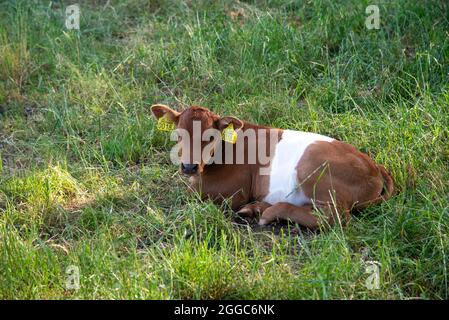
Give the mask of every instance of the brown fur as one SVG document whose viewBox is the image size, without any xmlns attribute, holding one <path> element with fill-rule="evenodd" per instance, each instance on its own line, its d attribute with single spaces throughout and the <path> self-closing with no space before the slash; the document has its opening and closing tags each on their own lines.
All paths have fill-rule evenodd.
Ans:
<svg viewBox="0 0 449 320">
<path fill-rule="evenodd" d="M 272 205 L 262 201 L 268 192 L 269 176 L 259 175 L 260 163 L 248 164 L 245 157 L 245 164 L 206 164 L 200 159 L 180 157 L 183 163 L 199 163 L 198 174 L 190 177 L 191 190 L 199 193 L 203 199 L 210 199 L 219 203 L 230 197 L 233 210 L 240 209 L 239 213 L 246 216 L 261 215 L 260 223 L 265 224 L 277 219 L 289 219 L 309 228 L 315 228 L 325 223 L 333 223 L 343 217 L 349 220 L 351 210 L 359 210 L 386 200 L 394 194 L 394 184 L 391 176 L 382 165 L 377 165 L 372 159 L 349 144 L 337 140 L 330 142 L 319 141 L 309 146 L 305 151 L 297 166 L 298 183 L 307 197 L 311 198 L 313 203 L 299 207 L 286 203 L 277 203 Z M 231 121 L 238 133 L 238 139 L 243 139 L 246 130 L 263 128 L 275 131 L 280 139 L 282 135 L 283 130 L 250 124 L 233 117 L 221 117 L 202 107 L 193 106 L 180 113 L 163 105 L 156 105 L 151 108 L 156 119 L 165 115 L 180 128 L 187 130 L 192 135 L 192 120 L 201 121 L 201 127 L 203 131 L 209 128 L 224 129 Z M 257 134 L 257 140 L 264 139 L 269 144 L 269 131 L 265 134 Z M 270 159 L 274 156 L 275 145 L 268 145 Z M 236 145 L 233 145 L 234 163 L 236 155 Z M 322 215 L 314 213 L 314 209 L 320 210 Z M 203 142 L 200 146 L 204 147 L 209 142 Z M 243 146 L 247 151 L 247 140 Z M 229 143 L 222 141 L 218 141 L 214 143 Z"/>
</svg>

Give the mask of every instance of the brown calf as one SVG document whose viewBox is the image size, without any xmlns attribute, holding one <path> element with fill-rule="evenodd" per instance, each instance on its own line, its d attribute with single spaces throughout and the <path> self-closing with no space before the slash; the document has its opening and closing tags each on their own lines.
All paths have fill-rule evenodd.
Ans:
<svg viewBox="0 0 449 320">
<path fill-rule="evenodd" d="M 180 139 L 178 146 L 181 152 L 181 172 L 190 175 L 191 188 L 201 194 L 202 198 L 220 202 L 227 198 L 231 198 L 232 208 L 242 215 L 249 216 L 261 215 L 258 224 L 265 225 L 277 219 L 288 219 L 310 228 L 316 228 L 323 222 L 332 223 L 343 215 L 347 220 L 352 209 L 361 209 L 386 200 L 391 197 L 394 191 L 394 184 L 391 176 L 382 165 L 378 165 L 366 155 L 348 144 L 319 134 L 272 128 L 251 124 L 232 117 L 221 117 L 205 108 L 193 106 L 180 113 L 164 105 L 157 104 L 151 107 L 152 114 L 158 119 L 163 118 L 175 124 L 178 131 L 187 133 L 187 137 Z M 218 135 L 204 139 L 204 135 L 208 132 L 230 130 L 236 133 L 237 141 L 222 141 Z M 189 152 L 195 149 L 195 144 L 199 152 Z M 250 157 L 257 153 L 256 159 Z M 195 133 L 195 124 L 199 131 Z"/>
</svg>

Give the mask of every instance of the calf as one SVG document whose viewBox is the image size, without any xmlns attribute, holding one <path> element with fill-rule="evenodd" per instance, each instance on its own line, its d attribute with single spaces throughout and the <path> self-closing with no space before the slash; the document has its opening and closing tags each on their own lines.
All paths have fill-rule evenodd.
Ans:
<svg viewBox="0 0 449 320">
<path fill-rule="evenodd" d="M 177 152 L 181 152 L 180 161 L 181 171 L 190 176 L 191 189 L 199 193 L 203 199 L 209 199 L 219 202 L 230 198 L 233 210 L 244 216 L 260 216 L 259 224 L 264 225 L 278 219 L 289 219 L 303 226 L 313 229 L 325 223 L 331 224 L 342 218 L 349 219 L 349 213 L 381 202 L 391 197 L 394 191 L 394 184 L 391 176 L 382 165 L 378 165 L 365 154 L 348 144 L 319 134 L 313 133 L 273 128 L 252 124 L 233 117 L 221 117 L 205 108 L 194 106 L 178 112 L 164 105 L 152 105 L 151 110 L 156 119 L 169 122 L 175 125 L 178 132 L 187 133 L 179 140 Z M 231 135 L 232 139 L 220 139 L 225 133 Z M 222 135 L 207 134 L 216 131 Z M 195 145 L 199 152 L 194 153 Z M 257 158 L 251 157 L 256 153 Z"/>
</svg>

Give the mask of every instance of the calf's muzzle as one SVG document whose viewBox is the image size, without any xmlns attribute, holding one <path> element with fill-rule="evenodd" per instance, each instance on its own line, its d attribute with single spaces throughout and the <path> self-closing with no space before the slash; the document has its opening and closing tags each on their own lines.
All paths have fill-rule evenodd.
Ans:
<svg viewBox="0 0 449 320">
<path fill-rule="evenodd" d="M 198 164 L 187 164 L 181 163 L 181 169 L 184 174 L 193 174 L 197 173 L 198 169 Z"/>
</svg>

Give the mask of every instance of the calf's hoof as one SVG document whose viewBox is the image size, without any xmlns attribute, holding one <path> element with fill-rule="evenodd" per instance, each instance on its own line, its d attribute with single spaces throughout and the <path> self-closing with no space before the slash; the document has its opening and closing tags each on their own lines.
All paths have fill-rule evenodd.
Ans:
<svg viewBox="0 0 449 320">
<path fill-rule="evenodd" d="M 262 215 L 265 210 L 269 207 L 271 206 L 271 205 L 265 202 L 254 202 L 256 203 L 251 203 L 244 206 L 236 212 L 239 215 L 243 217 L 252 217 L 250 218 L 256 217 Z"/>
</svg>

